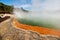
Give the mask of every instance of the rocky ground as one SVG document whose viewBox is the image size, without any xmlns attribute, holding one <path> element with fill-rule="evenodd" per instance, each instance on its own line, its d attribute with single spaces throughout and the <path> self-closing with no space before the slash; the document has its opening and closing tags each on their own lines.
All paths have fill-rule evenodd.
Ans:
<svg viewBox="0 0 60 40">
<path fill-rule="evenodd" d="M 60 40 L 60 37 L 51 35 L 43 35 L 33 31 L 29 30 L 25 30 L 20 28 L 20 29 L 14 27 L 12 24 L 14 18 L 10 17 L 10 18 L 0 23 L 0 40 Z"/>
</svg>

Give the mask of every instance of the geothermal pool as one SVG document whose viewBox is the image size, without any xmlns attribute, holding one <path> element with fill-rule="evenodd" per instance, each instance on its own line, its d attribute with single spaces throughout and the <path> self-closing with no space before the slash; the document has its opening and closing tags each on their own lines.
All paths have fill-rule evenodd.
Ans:
<svg viewBox="0 0 60 40">
<path fill-rule="evenodd" d="M 32 5 L 31 6 L 32 6 L 32 10 L 28 12 L 25 12 L 21 10 L 20 8 L 18 9 L 16 8 L 14 9 L 14 13 L 19 22 L 24 23 L 24 24 L 33 25 L 33 26 L 42 26 L 42 27 L 48 27 L 48 28 L 56 28 L 56 29 L 60 29 L 60 6 L 59 6 L 60 4 L 59 3 L 60 3 L 60 1 L 59 0 L 54 0 L 52 1 L 52 0 L 45 0 L 44 2 L 41 3 L 41 0 L 32 0 Z M 36 3 L 38 3 L 36 4 Z M 37 4 L 39 4 L 37 5 Z M 39 1 L 40 1 L 40 2 Z"/>
</svg>

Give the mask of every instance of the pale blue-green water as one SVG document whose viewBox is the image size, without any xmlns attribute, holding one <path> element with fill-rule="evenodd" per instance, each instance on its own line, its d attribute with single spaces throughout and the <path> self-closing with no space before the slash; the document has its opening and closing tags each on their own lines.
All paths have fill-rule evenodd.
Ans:
<svg viewBox="0 0 60 40">
<path fill-rule="evenodd" d="M 60 1 L 58 0 L 46 0 L 43 2 L 40 0 L 32 0 L 32 6 L 31 4 L 32 10 L 28 12 L 24 12 L 23 10 L 15 8 L 14 11 L 14 15 L 15 15 L 19 22 L 30 25 L 36 26 L 40 26 L 44 27 L 53 28 L 60 29 Z"/>
<path fill-rule="evenodd" d="M 43 27 L 52 28 L 58 29 L 59 28 L 60 30 L 60 14 L 53 14 L 55 13 L 51 14 L 45 13 L 46 14 L 42 13 L 31 12 L 27 12 L 25 13 L 24 11 L 24 14 L 22 10 L 21 12 L 21 10 L 17 12 L 15 9 L 15 16 L 18 20 L 21 24 L 22 23 L 35 26 L 39 26 Z M 19 14 L 19 15 L 18 16 L 18 14 Z"/>
</svg>

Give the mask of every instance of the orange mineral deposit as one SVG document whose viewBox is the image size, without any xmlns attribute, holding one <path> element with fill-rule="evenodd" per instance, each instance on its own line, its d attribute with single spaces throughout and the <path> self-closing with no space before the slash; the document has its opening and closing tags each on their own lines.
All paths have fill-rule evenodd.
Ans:
<svg viewBox="0 0 60 40">
<path fill-rule="evenodd" d="M 19 22 L 16 20 L 14 20 L 13 23 L 16 27 L 21 28 L 26 30 L 30 30 L 35 31 L 41 34 L 48 34 L 53 35 L 60 36 L 60 30 L 51 29 L 38 26 L 34 26 L 23 24 Z"/>
</svg>

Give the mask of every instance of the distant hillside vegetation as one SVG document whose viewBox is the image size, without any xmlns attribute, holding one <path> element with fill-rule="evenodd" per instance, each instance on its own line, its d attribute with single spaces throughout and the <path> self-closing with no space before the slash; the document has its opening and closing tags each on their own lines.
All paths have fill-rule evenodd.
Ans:
<svg viewBox="0 0 60 40">
<path fill-rule="evenodd" d="M 13 6 L 7 5 L 0 2 L 0 11 L 12 12 L 11 13 L 13 12 Z"/>
</svg>

